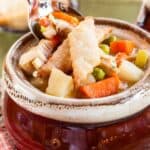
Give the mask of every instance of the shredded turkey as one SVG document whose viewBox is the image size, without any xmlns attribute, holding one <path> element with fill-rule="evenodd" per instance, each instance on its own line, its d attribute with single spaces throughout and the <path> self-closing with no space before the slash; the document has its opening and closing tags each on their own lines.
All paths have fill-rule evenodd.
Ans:
<svg viewBox="0 0 150 150">
<path fill-rule="evenodd" d="M 52 53 L 54 46 L 51 41 L 45 40 L 41 40 L 37 46 L 33 47 L 28 51 L 26 53 L 22 54 L 19 61 L 19 65 L 26 73 L 31 74 L 34 72 L 32 71 L 38 67 L 36 66 L 39 66 L 38 69 L 40 66 L 38 65 L 42 65 L 41 66 L 47 61 L 49 57 Z"/>
<path fill-rule="evenodd" d="M 72 69 L 71 56 L 70 58 L 69 44 L 68 40 L 65 40 L 58 48 L 49 59 L 47 63 L 44 65 L 42 67 L 39 71 L 38 74 L 44 77 L 48 76 L 50 73 L 53 67 L 55 67 L 61 70 L 66 73 L 70 72 Z"/>
</svg>

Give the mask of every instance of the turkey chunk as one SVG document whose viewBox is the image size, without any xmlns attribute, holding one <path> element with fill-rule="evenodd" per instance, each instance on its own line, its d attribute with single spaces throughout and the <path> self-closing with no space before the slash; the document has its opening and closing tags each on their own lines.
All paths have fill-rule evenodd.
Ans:
<svg viewBox="0 0 150 150">
<path fill-rule="evenodd" d="M 72 69 L 71 56 L 70 58 L 69 43 L 67 39 L 58 47 L 58 48 L 49 59 L 47 63 L 44 65 L 42 67 L 38 72 L 39 75 L 45 77 L 49 76 L 50 72 L 51 72 L 52 68 L 57 68 L 61 70 L 66 73 L 69 73 Z"/>
<path fill-rule="evenodd" d="M 50 41 L 46 40 L 41 40 L 39 44 L 37 46 L 33 47 L 28 51 L 21 55 L 19 62 L 19 66 L 28 74 L 32 74 L 35 69 L 39 68 L 47 61 L 49 56 L 50 56 L 54 47 L 54 46 Z"/>
</svg>

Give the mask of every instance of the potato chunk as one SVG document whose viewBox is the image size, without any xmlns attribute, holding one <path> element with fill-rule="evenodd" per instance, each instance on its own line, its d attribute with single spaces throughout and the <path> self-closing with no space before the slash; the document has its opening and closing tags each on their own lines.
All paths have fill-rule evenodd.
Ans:
<svg viewBox="0 0 150 150">
<path fill-rule="evenodd" d="M 128 61 L 124 60 L 121 64 L 119 68 L 119 76 L 121 79 L 126 81 L 129 82 L 133 83 L 139 81 L 144 74 L 144 72 L 142 70 L 132 63 Z"/>
<path fill-rule="evenodd" d="M 73 82 L 73 80 L 71 76 L 67 75 L 60 70 L 56 69 L 57 68 L 53 68 L 49 79 L 48 86 L 46 90 L 46 93 L 50 95 L 62 97 L 66 97 L 72 93 L 74 87 Z"/>
</svg>

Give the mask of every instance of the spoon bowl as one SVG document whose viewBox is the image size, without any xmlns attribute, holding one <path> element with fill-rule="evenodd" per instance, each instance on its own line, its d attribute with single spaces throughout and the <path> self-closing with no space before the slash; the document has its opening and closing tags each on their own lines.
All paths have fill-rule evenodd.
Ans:
<svg viewBox="0 0 150 150">
<path fill-rule="evenodd" d="M 44 37 L 41 32 L 40 30 L 40 26 L 37 20 L 39 18 L 48 16 L 48 15 L 54 11 L 61 11 L 71 15 L 78 18 L 80 20 L 84 19 L 83 18 L 83 17 L 80 12 L 73 8 L 68 5 L 68 4 L 57 1 L 59 2 L 57 2 L 53 0 L 49 1 L 51 0 L 28 0 L 29 6 L 30 6 L 29 9 L 29 28 L 32 33 L 36 39 L 40 40 L 40 39 L 44 38 Z"/>
</svg>

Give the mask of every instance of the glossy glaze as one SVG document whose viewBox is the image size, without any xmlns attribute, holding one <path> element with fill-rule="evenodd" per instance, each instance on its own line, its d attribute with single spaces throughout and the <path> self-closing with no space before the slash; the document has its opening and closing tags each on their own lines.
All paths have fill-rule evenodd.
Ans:
<svg viewBox="0 0 150 150">
<path fill-rule="evenodd" d="M 31 149 L 42 150 L 46 149 L 49 150 L 111 150 L 120 150 L 121 147 L 124 150 L 146 150 L 150 149 L 150 106 L 144 111 L 136 116 L 126 120 L 110 125 L 101 127 L 97 124 L 88 125 L 88 124 L 83 125 L 75 124 L 71 124 L 44 118 L 29 112 L 15 104 L 7 94 L 5 94 L 4 109 L 5 124 L 13 137 L 18 147 L 22 150 L 27 150 Z"/>
</svg>

